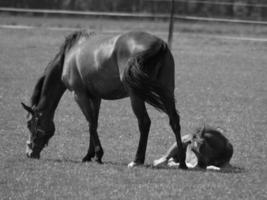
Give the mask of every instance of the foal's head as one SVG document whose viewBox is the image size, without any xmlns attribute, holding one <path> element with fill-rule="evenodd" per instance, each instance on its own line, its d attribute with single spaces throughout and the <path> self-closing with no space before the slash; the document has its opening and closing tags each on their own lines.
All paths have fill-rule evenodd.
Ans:
<svg viewBox="0 0 267 200">
<path fill-rule="evenodd" d="M 23 108 L 29 113 L 28 117 L 27 126 L 30 132 L 30 135 L 28 141 L 27 139 L 26 148 L 26 153 L 27 157 L 31 158 L 35 158 L 39 159 L 40 157 L 40 153 L 43 149 L 48 143 L 49 139 L 53 136 L 55 131 L 55 127 L 53 121 L 49 120 L 48 120 L 43 116 L 41 112 L 22 103 Z"/>
<path fill-rule="evenodd" d="M 209 165 L 222 166 L 226 164 L 231 158 L 233 153 L 233 149 L 232 145 L 228 140 L 223 134 L 223 130 L 219 128 L 215 129 L 210 127 L 207 128 L 205 127 L 198 130 L 197 131 L 192 137 L 192 145 L 191 143 L 192 151 L 197 155 L 199 162 L 200 163 L 198 163 L 200 167 L 205 167 Z"/>
</svg>

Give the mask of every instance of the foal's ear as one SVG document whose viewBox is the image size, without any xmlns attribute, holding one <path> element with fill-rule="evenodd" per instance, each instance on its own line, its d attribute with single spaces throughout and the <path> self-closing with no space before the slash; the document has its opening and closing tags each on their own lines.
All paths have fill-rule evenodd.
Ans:
<svg viewBox="0 0 267 200">
<path fill-rule="evenodd" d="M 205 123 L 199 128 L 198 128 L 197 132 L 201 137 L 205 134 L 206 128 L 206 124 Z"/>
<path fill-rule="evenodd" d="M 33 115 L 34 114 L 34 110 L 30 107 L 26 105 L 22 102 L 21 103 L 22 107 L 31 114 Z"/>
<path fill-rule="evenodd" d="M 224 132 L 225 134 L 226 130 L 220 127 L 217 127 L 216 130 L 223 134 Z"/>
</svg>

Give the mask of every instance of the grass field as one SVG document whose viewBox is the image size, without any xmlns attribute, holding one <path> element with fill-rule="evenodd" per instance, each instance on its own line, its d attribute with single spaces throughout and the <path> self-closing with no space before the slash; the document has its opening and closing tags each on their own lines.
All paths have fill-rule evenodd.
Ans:
<svg viewBox="0 0 267 200">
<path fill-rule="evenodd" d="M 148 106 L 152 122 L 147 151 L 146 166 L 127 170 L 127 165 L 134 157 L 139 136 L 136 120 L 131 110 L 128 99 L 116 101 L 103 101 L 99 121 L 99 134 L 105 151 L 103 166 L 95 163 L 81 163 L 81 159 L 85 155 L 88 145 L 88 136 L 87 125 L 83 116 L 74 101 L 72 95 L 68 92 L 63 96 L 55 116 L 57 130 L 48 147 L 42 152 L 40 160 L 27 159 L 25 155 L 25 144 L 28 134 L 26 127 L 26 114 L 20 105 L 20 101 L 28 102 L 36 80 L 42 73 L 46 65 L 55 54 L 64 37 L 70 31 L 58 31 L 48 30 L 42 27 L 28 30 L 22 29 L 0 29 L 0 174 L 0 199 L 15 199 L 24 200 L 47 199 L 112 199 L 204 199 L 233 199 L 262 200 L 267 199 L 267 139 L 266 135 L 267 125 L 267 43 L 235 40 L 207 37 L 203 29 L 202 34 L 183 32 L 174 38 L 173 49 L 176 65 L 176 89 L 177 107 L 181 116 L 182 135 L 185 135 L 204 123 L 214 126 L 219 126 L 227 130 L 225 134 L 233 144 L 235 152 L 231 163 L 233 168 L 219 172 L 195 170 L 161 169 L 155 169 L 151 167 L 152 161 L 164 153 L 174 140 L 174 136 L 169 127 L 167 117 Z M 119 24 L 113 21 L 117 28 L 124 31 L 132 27 L 152 31 L 165 31 L 165 26 L 163 22 L 158 27 L 155 21 L 151 26 L 131 21 Z M 98 31 L 111 30 L 111 22 L 107 22 L 107 27 L 100 20 L 91 20 L 89 25 Z M 238 29 L 243 33 L 252 34 L 251 27 L 243 27 L 239 29 L 229 25 L 223 25 L 224 32 L 239 34 Z M 12 18 L 14 24 L 32 24 L 28 18 Z M 53 19 L 44 21 L 35 19 L 35 23 L 46 24 L 60 24 L 60 20 Z M 2 19 L 1 24 L 10 24 L 10 19 Z M 266 31 L 258 26 L 257 33 L 263 33 Z M 159 37 L 166 38 L 166 34 L 159 35 Z M 220 30 L 220 26 L 216 25 L 215 30 Z"/>
</svg>

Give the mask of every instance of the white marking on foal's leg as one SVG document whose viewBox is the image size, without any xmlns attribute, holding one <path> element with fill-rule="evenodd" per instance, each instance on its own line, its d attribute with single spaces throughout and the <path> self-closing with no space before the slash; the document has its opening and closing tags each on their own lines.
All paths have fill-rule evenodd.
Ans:
<svg viewBox="0 0 267 200">
<path fill-rule="evenodd" d="M 156 167 L 161 167 L 166 165 L 167 164 L 167 160 L 165 156 L 163 157 L 162 157 L 158 159 L 153 161 L 153 166 Z"/>
<path fill-rule="evenodd" d="M 177 168 L 181 165 L 180 164 L 179 162 L 174 162 L 176 161 L 172 158 L 171 157 L 168 161 L 168 166 L 171 167 Z"/>
<path fill-rule="evenodd" d="M 220 167 L 216 167 L 216 166 L 211 165 L 206 167 L 207 170 L 211 170 L 220 171 L 222 169 Z"/>
</svg>

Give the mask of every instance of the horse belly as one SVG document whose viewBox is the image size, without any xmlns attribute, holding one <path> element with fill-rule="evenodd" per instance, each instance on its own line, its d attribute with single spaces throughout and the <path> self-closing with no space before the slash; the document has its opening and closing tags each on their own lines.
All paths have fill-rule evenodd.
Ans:
<svg viewBox="0 0 267 200">
<path fill-rule="evenodd" d="M 91 91 L 92 95 L 95 95 L 107 100 L 119 99 L 127 97 L 128 95 L 126 90 L 119 78 L 111 77 L 105 77 L 97 78 L 97 76 L 95 77 L 90 79 L 89 83 L 86 85 L 88 85 L 88 89 Z"/>
<path fill-rule="evenodd" d="M 98 95 L 99 93 L 98 97 L 99 95 L 102 99 L 109 100 L 114 100 L 124 98 L 128 96 L 128 94 L 126 90 L 122 87 L 113 87 L 115 88 L 110 88 L 110 89 L 105 91 L 103 90 L 99 90 Z"/>
<path fill-rule="evenodd" d="M 87 61 L 84 60 L 83 64 L 78 65 L 78 69 L 80 72 L 81 78 L 86 86 L 87 90 L 89 91 L 91 95 L 101 97 L 99 98 L 110 100 L 123 98 L 128 96 L 127 92 L 121 81 L 121 79 L 118 68 L 114 59 L 110 58 L 111 59 L 105 59 L 101 60 L 101 59 L 96 63 L 88 63 L 88 59 Z"/>
</svg>

